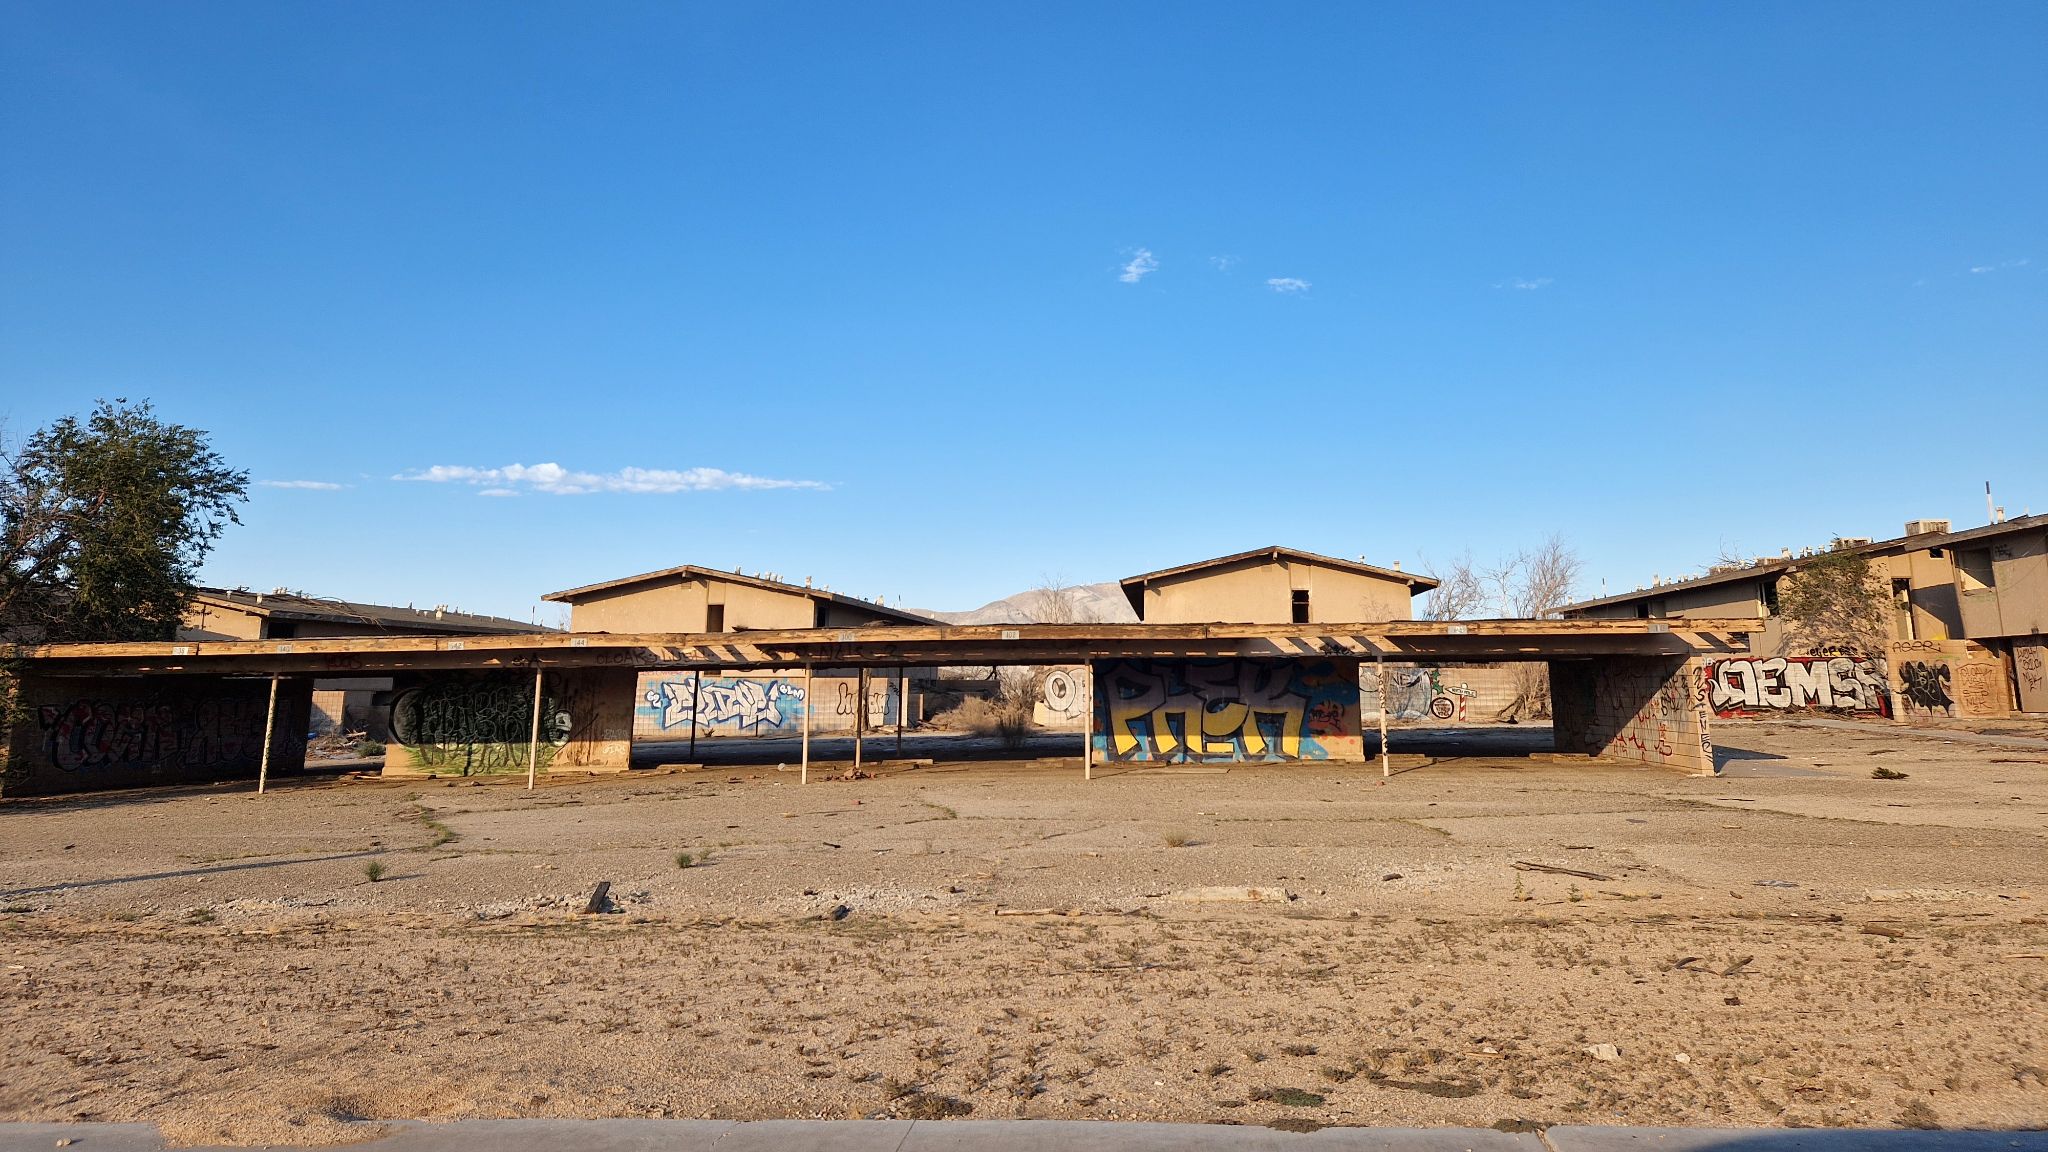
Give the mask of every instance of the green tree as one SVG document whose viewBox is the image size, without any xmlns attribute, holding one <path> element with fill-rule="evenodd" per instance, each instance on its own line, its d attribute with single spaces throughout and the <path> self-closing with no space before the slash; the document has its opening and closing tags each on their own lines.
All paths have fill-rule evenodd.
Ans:
<svg viewBox="0 0 2048 1152">
<path fill-rule="evenodd" d="M 246 499 L 247 473 L 231 469 L 211 447 L 206 432 L 160 420 L 148 402 L 100 401 L 88 419 L 65 417 L 31 435 L 18 451 L 0 454 L 0 635 L 27 642 L 168 640 L 174 638 L 201 563 L 228 524 L 240 524 L 234 505 Z"/>
<path fill-rule="evenodd" d="M 1845 551 L 1838 540 L 1834 550 L 1800 561 L 1780 583 L 1779 612 L 1788 633 L 1807 650 L 1840 649 L 1867 655 L 1883 655 L 1889 636 L 1890 604 L 1886 582 L 1866 555 Z"/>
</svg>

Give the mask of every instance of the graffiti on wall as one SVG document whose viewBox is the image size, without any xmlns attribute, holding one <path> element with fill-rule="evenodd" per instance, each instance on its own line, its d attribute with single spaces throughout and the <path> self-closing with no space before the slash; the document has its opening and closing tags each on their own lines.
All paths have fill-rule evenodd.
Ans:
<svg viewBox="0 0 2048 1152">
<path fill-rule="evenodd" d="M 693 722 L 702 730 L 728 729 L 757 735 L 763 728 L 777 729 L 799 725 L 806 695 L 802 684 L 779 678 L 763 679 L 731 677 L 701 678 L 687 677 L 657 681 L 644 692 L 637 712 L 661 730 L 691 727 Z"/>
<path fill-rule="evenodd" d="M 467 775 L 526 770 L 529 758 L 528 742 L 533 720 L 534 695 L 531 683 L 490 680 L 441 680 L 402 689 L 392 698 L 390 724 L 395 742 L 412 748 L 423 765 L 437 771 L 454 771 Z M 539 766 L 545 768 L 569 741 L 573 722 L 570 711 L 559 697 L 544 694 L 541 699 Z"/>
<path fill-rule="evenodd" d="M 1332 662 L 1219 660 L 1215 661 L 1129 661 L 1107 664 L 1097 674 L 1096 702 L 1109 758 L 1126 761 L 1327 759 L 1331 753 L 1326 738 L 1357 735 L 1357 684 L 1355 672 L 1340 674 Z"/>
<path fill-rule="evenodd" d="M 1665 657 L 1610 657 L 1590 664 L 1564 663 L 1554 668 L 1553 683 L 1558 747 L 1677 768 L 1712 770 L 1713 756 L 1710 728 L 1712 680 L 1706 668 Z"/>
<path fill-rule="evenodd" d="M 1895 641 L 1890 647 L 1897 678 L 1898 697 L 1907 716 L 1919 713 L 1948 716 L 1996 716 L 2008 713 L 2013 702 L 2005 664 L 1990 650 L 1967 641 Z"/>
<path fill-rule="evenodd" d="M 1707 664 L 1709 704 L 1718 715 L 1729 716 L 1744 712 L 1811 708 L 1891 716 L 1892 700 L 1884 659 L 1852 655 L 1806 656 L 1730 659 Z"/>
<path fill-rule="evenodd" d="M 66 704 L 42 706 L 37 713 L 51 765 L 63 772 L 146 770 L 166 774 L 220 770 L 252 764 L 260 757 L 268 700 L 252 696 L 207 698 L 174 704 L 163 700 L 80 699 Z"/>
</svg>

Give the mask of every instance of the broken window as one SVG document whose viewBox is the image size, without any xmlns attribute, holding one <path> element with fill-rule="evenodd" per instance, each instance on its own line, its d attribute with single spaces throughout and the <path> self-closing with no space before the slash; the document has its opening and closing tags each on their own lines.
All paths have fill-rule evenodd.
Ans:
<svg viewBox="0 0 2048 1152">
<path fill-rule="evenodd" d="M 1305 624 L 1310 622 L 1309 592 L 1305 590 L 1293 590 L 1292 595 L 1292 622 L 1298 624 Z"/>
</svg>

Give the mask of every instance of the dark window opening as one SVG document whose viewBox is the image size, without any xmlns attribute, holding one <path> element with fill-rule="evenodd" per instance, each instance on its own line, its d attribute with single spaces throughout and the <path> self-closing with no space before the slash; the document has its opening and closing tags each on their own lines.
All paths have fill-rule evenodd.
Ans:
<svg viewBox="0 0 2048 1152">
<path fill-rule="evenodd" d="M 707 605 L 706 632 L 722 632 L 726 630 L 725 623 L 725 606 L 721 604 Z"/>
<path fill-rule="evenodd" d="M 277 639 L 294 638 L 297 634 L 297 627 L 296 622 L 273 620 L 268 623 L 266 633 L 268 638 Z"/>
<path fill-rule="evenodd" d="M 1635 614 L 1638 619 L 1648 619 L 1651 614 L 1649 602 L 1645 601 L 1636 604 L 1635 609 Z"/>
<path fill-rule="evenodd" d="M 1777 579 L 1773 578 L 1761 581 L 1761 599 L 1767 616 L 1777 616 L 1780 610 L 1779 591 L 1779 583 Z"/>
<path fill-rule="evenodd" d="M 1309 591 L 1304 590 L 1295 590 L 1292 594 L 1292 622 L 1298 624 L 1310 623 Z"/>
</svg>

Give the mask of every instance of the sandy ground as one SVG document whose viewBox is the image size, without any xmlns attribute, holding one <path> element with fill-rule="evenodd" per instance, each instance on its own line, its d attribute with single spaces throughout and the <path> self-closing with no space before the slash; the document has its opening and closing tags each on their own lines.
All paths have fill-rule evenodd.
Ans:
<svg viewBox="0 0 2048 1152">
<path fill-rule="evenodd" d="M 2048 750 L 1975 745 L 1920 732 L 1721 723 L 1729 771 L 1719 779 L 1513 756 L 1548 740 L 1542 729 L 1434 738 L 1435 751 L 1485 750 L 1398 771 L 1333 765 L 1079 774 L 1078 763 L 949 763 L 962 746 L 912 740 L 935 765 L 882 765 L 880 779 L 797 785 L 793 771 L 716 764 L 747 754 L 741 745 L 700 746 L 704 769 L 661 768 L 678 746 L 644 748 L 643 772 L 548 782 L 534 794 L 510 783 L 293 780 L 259 798 L 240 785 L 0 804 L 0 1119 L 156 1121 L 178 1140 L 319 1143 L 358 1134 L 346 1121 L 392 1117 L 1044 1117 L 1311 1124 L 2048 1125 Z M 612 882 L 613 912 L 582 914 L 599 880 Z M 1597 875 L 1518 870 L 1517 861 Z"/>
</svg>

